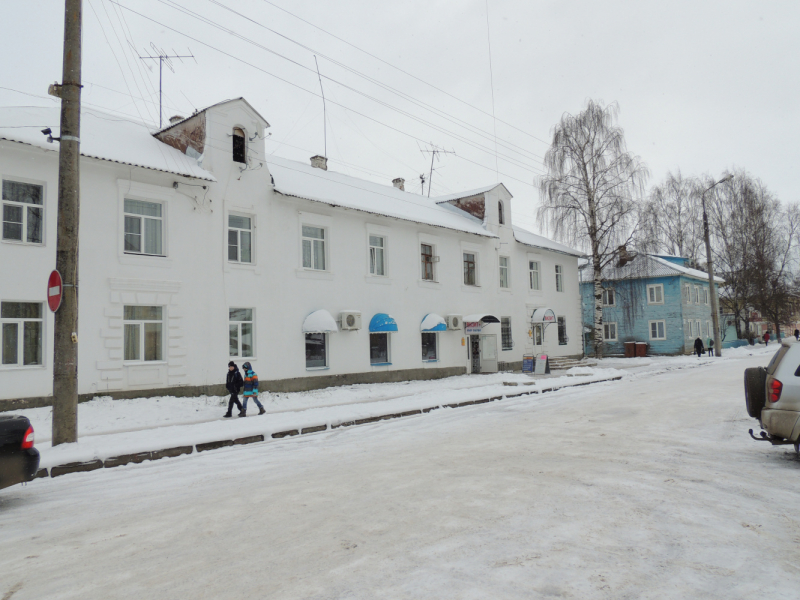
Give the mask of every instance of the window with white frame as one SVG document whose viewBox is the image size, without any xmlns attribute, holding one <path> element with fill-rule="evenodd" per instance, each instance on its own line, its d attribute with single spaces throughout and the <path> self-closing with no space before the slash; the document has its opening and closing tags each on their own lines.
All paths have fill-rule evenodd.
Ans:
<svg viewBox="0 0 800 600">
<path fill-rule="evenodd" d="M 370 333 L 370 364 L 373 365 L 390 364 L 391 360 L 390 354 L 389 333 Z"/>
<path fill-rule="evenodd" d="M 124 253 L 163 256 L 163 205 L 159 203 L 130 199 L 124 199 Z"/>
<path fill-rule="evenodd" d="M 436 261 L 434 254 L 434 248 L 432 244 L 420 244 L 421 260 L 421 274 L 422 280 L 429 281 L 435 281 L 435 274 L 434 265 Z"/>
<path fill-rule="evenodd" d="M 657 320 L 655 321 L 649 321 L 649 336 L 650 340 L 666 340 L 666 326 L 664 320 Z"/>
<path fill-rule="evenodd" d="M 537 291 L 541 290 L 540 279 L 540 274 L 541 266 L 539 261 L 529 261 L 529 281 L 530 289 Z"/>
<path fill-rule="evenodd" d="M 229 308 L 229 351 L 230 357 L 250 358 L 254 357 L 254 331 L 253 308 Z"/>
<path fill-rule="evenodd" d="M 706 322 L 707 328 L 707 336 L 712 339 L 714 338 L 714 333 L 713 329 L 712 322 L 708 321 Z"/>
<path fill-rule="evenodd" d="M 699 319 L 695 321 L 695 326 L 696 336 L 698 337 L 702 337 L 702 323 Z"/>
<path fill-rule="evenodd" d="M 328 366 L 327 357 L 327 333 L 305 333 L 305 345 L 306 369 L 313 369 L 324 368 Z"/>
<path fill-rule="evenodd" d="M 695 304 L 699 304 L 700 302 L 700 295 L 699 290 L 701 289 L 697 286 L 694 286 L 694 290 L 693 299 Z"/>
<path fill-rule="evenodd" d="M 556 290 L 558 292 L 564 292 L 563 283 L 563 265 L 555 265 Z"/>
<path fill-rule="evenodd" d="M 683 290 L 683 297 L 684 301 L 687 305 L 691 303 L 691 287 L 689 284 L 685 284 Z"/>
<path fill-rule="evenodd" d="M 421 339 L 422 361 L 438 361 L 438 341 L 436 332 L 422 332 Z"/>
<path fill-rule="evenodd" d="M 376 276 L 386 276 L 386 267 L 385 246 L 386 242 L 385 237 L 376 235 L 369 235 L 369 252 L 370 274 Z"/>
<path fill-rule="evenodd" d="M 0 326 L 2 349 L 2 366 L 33 366 L 42 364 L 43 326 L 43 307 L 41 303 L 18 302 L 0 302 Z"/>
<path fill-rule="evenodd" d="M 648 304 L 664 304 L 663 284 L 656 284 L 654 285 L 647 285 L 647 296 Z"/>
<path fill-rule="evenodd" d="M 469 253 L 465 252 L 463 255 L 464 281 L 464 285 L 477 286 L 476 260 L 476 253 Z"/>
<path fill-rule="evenodd" d="M 604 288 L 602 295 L 602 306 L 615 306 L 615 290 L 612 288 Z"/>
<path fill-rule="evenodd" d="M 686 328 L 687 334 L 689 338 L 693 338 L 694 337 L 693 330 L 693 321 L 689 320 L 687 323 L 688 327 Z"/>
<path fill-rule="evenodd" d="M 240 215 L 230 214 L 228 219 L 229 223 L 228 228 L 228 260 L 232 262 L 247 263 L 252 263 L 252 245 L 253 240 L 252 233 L 253 225 L 252 218 Z"/>
<path fill-rule="evenodd" d="M 704 287 L 703 292 L 704 304 L 707 305 L 709 304 L 709 289 Z"/>
<path fill-rule="evenodd" d="M 43 186 L 7 180 L 2 180 L 2 240 L 34 244 L 43 244 L 43 220 L 44 216 L 43 195 Z"/>
<path fill-rule="evenodd" d="M 513 350 L 513 342 L 511 322 L 511 317 L 501 317 L 501 347 L 503 351 Z"/>
<path fill-rule="evenodd" d="M 322 271 L 326 270 L 325 228 L 310 226 L 302 225 L 302 256 L 303 268 Z"/>
<path fill-rule="evenodd" d="M 510 274 L 509 276 L 510 258 L 501 256 L 499 259 L 499 276 L 500 280 L 499 283 L 500 287 L 506 289 L 510 287 Z"/>
<path fill-rule="evenodd" d="M 163 306 L 124 306 L 123 316 L 124 336 L 124 360 L 141 362 L 150 361 L 163 361 Z"/>
<path fill-rule="evenodd" d="M 603 324 L 604 329 L 603 334 L 604 341 L 617 341 L 617 322 L 608 322 Z"/>
</svg>

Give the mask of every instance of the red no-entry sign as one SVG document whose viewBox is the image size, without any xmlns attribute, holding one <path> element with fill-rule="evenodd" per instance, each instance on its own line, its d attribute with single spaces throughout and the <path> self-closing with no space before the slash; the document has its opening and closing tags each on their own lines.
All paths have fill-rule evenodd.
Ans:
<svg viewBox="0 0 800 600">
<path fill-rule="evenodd" d="M 63 284 L 61 275 L 57 270 L 53 270 L 48 279 L 47 290 L 48 288 L 47 298 L 49 307 L 52 312 L 56 312 L 60 306 L 63 296 Z"/>
</svg>

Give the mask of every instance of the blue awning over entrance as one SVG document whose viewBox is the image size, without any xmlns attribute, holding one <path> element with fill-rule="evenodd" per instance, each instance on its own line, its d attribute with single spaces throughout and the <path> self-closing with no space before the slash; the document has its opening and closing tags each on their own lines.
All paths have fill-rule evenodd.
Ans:
<svg viewBox="0 0 800 600">
<path fill-rule="evenodd" d="M 420 330 L 423 332 L 431 332 L 446 331 L 447 329 L 446 321 L 439 315 L 431 312 L 430 314 L 426 315 L 421 323 Z"/>
<path fill-rule="evenodd" d="M 388 332 L 397 332 L 398 328 L 395 320 L 387 314 L 383 313 L 377 313 L 372 318 L 369 325 L 369 330 L 371 333 Z"/>
</svg>

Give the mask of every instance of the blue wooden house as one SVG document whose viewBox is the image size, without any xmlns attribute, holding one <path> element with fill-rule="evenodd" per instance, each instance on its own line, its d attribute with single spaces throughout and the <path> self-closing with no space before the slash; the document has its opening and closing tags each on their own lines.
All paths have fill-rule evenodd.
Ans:
<svg viewBox="0 0 800 600">
<path fill-rule="evenodd" d="M 623 251 L 603 272 L 603 334 L 606 354 L 623 354 L 625 341 L 647 342 L 649 354 L 675 355 L 692 352 L 695 339 L 700 336 L 706 346 L 713 335 L 713 331 L 708 274 L 691 267 L 688 259 L 675 256 L 627 253 Z M 593 268 L 589 263 L 580 270 L 585 349 L 588 354 L 593 352 Z M 718 285 L 725 282 L 717 276 L 714 280 Z"/>
</svg>

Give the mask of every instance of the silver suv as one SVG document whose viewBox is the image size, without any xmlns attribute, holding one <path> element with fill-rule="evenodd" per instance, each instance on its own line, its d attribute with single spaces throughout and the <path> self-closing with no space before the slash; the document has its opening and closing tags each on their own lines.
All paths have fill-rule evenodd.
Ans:
<svg viewBox="0 0 800 600">
<path fill-rule="evenodd" d="M 767 367 L 749 368 L 745 370 L 744 378 L 745 396 L 748 413 L 751 417 L 759 419 L 762 429 L 760 437 L 756 437 L 750 429 L 750 434 L 755 440 L 768 441 L 775 445 L 793 444 L 796 451 L 800 452 L 800 345 L 793 337 L 782 340 L 780 347 Z"/>
</svg>

